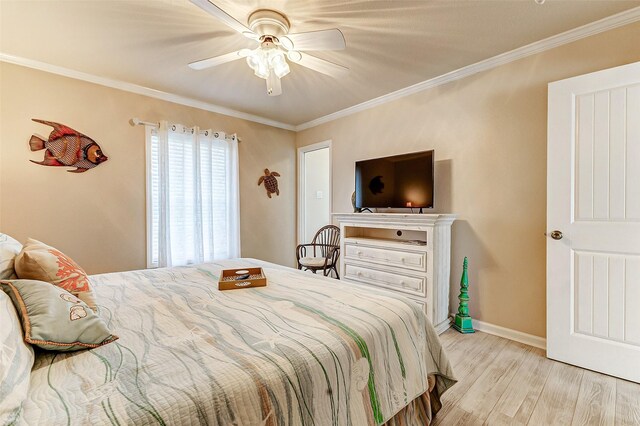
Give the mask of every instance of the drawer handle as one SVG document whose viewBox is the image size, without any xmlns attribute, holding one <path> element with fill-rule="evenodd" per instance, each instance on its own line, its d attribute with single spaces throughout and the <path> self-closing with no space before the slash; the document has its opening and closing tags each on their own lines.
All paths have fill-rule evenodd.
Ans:
<svg viewBox="0 0 640 426">
<path fill-rule="evenodd" d="M 405 263 L 406 262 L 406 258 L 403 257 L 400 259 L 402 263 Z"/>
<path fill-rule="evenodd" d="M 357 251 L 357 255 L 360 256 L 362 255 L 362 251 Z"/>
<path fill-rule="evenodd" d="M 357 271 L 356 275 L 358 276 L 362 276 L 362 272 L 361 271 Z"/>
</svg>

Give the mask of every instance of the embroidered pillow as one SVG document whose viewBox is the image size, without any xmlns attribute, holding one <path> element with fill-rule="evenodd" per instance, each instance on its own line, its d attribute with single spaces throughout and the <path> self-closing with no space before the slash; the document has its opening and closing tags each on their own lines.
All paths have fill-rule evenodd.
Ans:
<svg viewBox="0 0 640 426">
<path fill-rule="evenodd" d="M 24 342 L 22 335 L 22 327 L 17 312 L 8 295 L 0 290 L 0 425 L 8 425 L 17 424 L 20 416 L 22 404 L 27 395 L 30 379 L 30 375 L 35 359 L 32 346 Z"/>
<path fill-rule="evenodd" d="M 75 295 L 95 311 L 97 310 L 95 298 L 86 272 L 70 258 L 58 250 L 39 241 L 29 238 L 15 260 L 15 269 L 18 278 L 43 281 L 51 283 Z"/>
<path fill-rule="evenodd" d="M 114 341 L 119 338 L 111 334 L 103 320 L 78 298 L 61 288 L 42 281 L 20 279 L 0 281 L 0 286 L 8 294 L 16 308 L 20 317 L 25 341 L 47 350 L 66 351 L 71 351 L 89 348 L 96 348 Z"/>
<path fill-rule="evenodd" d="M 8 235 L 0 233 L 0 279 L 8 279 L 16 277 L 14 267 L 14 259 L 22 249 L 22 245 L 17 241 Z"/>
</svg>

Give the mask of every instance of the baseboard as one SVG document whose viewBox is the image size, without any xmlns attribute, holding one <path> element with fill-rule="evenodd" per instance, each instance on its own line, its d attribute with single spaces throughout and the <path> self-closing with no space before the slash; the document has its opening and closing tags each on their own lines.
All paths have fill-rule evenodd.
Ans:
<svg viewBox="0 0 640 426">
<path fill-rule="evenodd" d="M 452 320 L 451 318 L 447 318 L 446 320 L 434 327 L 438 335 L 442 334 L 445 331 L 449 329 L 452 325 Z"/>
<path fill-rule="evenodd" d="M 473 325 L 475 330 L 494 335 L 538 348 L 546 350 L 546 338 L 541 337 L 529 334 L 504 327 L 473 319 Z"/>
</svg>

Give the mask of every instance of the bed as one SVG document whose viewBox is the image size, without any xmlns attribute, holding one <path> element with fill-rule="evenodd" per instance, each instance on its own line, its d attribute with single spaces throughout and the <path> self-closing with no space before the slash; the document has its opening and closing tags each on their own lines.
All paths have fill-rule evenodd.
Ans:
<svg viewBox="0 0 640 426">
<path fill-rule="evenodd" d="M 434 330 L 418 306 L 407 299 L 253 259 L 238 259 L 194 266 L 95 275 L 91 277 L 101 315 L 120 340 L 92 350 L 67 353 L 37 352 L 20 418 L 21 424 L 74 425 L 130 424 L 197 425 L 427 425 L 439 407 L 441 394 L 455 383 L 453 372 Z M 219 292 L 216 283 L 221 269 L 261 265 L 268 279 L 268 287 Z"/>
</svg>

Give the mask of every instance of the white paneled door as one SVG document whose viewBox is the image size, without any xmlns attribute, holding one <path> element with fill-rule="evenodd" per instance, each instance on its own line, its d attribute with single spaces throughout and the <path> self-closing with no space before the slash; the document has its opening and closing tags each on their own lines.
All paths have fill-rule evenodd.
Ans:
<svg viewBox="0 0 640 426">
<path fill-rule="evenodd" d="M 549 84 L 548 136 L 547 273 L 547 355 L 551 358 L 640 383 L 640 62 Z"/>
</svg>

